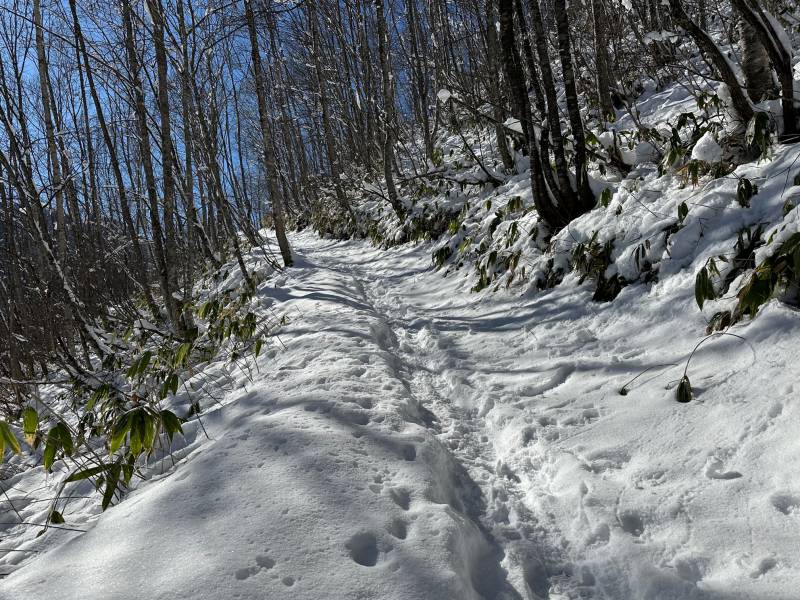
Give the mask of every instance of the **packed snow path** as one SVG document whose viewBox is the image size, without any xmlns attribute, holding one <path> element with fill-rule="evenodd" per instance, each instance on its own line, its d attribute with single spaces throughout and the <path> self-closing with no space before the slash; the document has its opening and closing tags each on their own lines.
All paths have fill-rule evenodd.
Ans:
<svg viewBox="0 0 800 600">
<path fill-rule="evenodd" d="M 722 339 L 709 343 L 694 357 L 690 371 L 699 399 L 686 406 L 675 403 L 672 385 L 703 328 L 701 317 L 685 324 L 689 304 L 670 289 L 680 285 L 680 274 L 649 289 L 631 286 L 612 304 L 589 303 L 590 290 L 569 285 L 526 297 L 469 294 L 459 277 L 444 278 L 430 270 L 425 247 L 380 251 L 360 242 L 331 242 L 305 234 L 293 237 L 299 265 L 259 288 L 265 304 L 288 319 L 279 344 L 260 358 L 258 372 L 216 374 L 226 392 L 219 407 L 208 402 L 203 431 L 190 425 L 177 462 L 102 515 L 85 516 L 89 531 L 28 562 L 0 583 L 0 598 L 79 598 L 396 599 L 511 600 L 595 598 L 599 600 L 795 598 L 800 582 L 800 488 L 796 479 L 798 413 L 791 356 L 798 334 L 797 315 L 777 304 L 770 304 L 746 332 L 748 343 Z M 621 385 L 649 367 L 623 397 Z M 27 484 L 21 477 L 8 482 L 15 494 Z M 4 566 L 22 560 L 7 553 Z"/>
</svg>

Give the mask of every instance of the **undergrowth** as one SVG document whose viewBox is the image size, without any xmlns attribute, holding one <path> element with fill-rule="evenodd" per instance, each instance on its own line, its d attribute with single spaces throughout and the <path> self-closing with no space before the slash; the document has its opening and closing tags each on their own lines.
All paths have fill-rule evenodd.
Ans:
<svg viewBox="0 0 800 600">
<path fill-rule="evenodd" d="M 143 313 L 136 319 L 108 321 L 108 330 L 96 333 L 104 346 L 104 359 L 94 358 L 92 370 L 76 367 L 63 373 L 65 378 L 57 382 L 59 394 L 38 394 L 38 386 L 26 386 L 27 403 L 6 414 L 0 425 L 0 457 L 6 449 L 40 458 L 43 468 L 50 472 L 57 461 L 63 461 L 70 472 L 62 480 L 48 517 L 48 524 L 65 522 L 58 505 L 67 485 L 89 479 L 99 493 L 103 510 L 122 496 L 135 476 L 143 477 L 142 468 L 153 455 L 168 455 L 174 436 L 183 434 L 183 426 L 189 419 L 200 419 L 202 393 L 188 387 L 186 383 L 212 362 L 223 362 L 246 370 L 253 365 L 269 336 L 281 324 L 270 314 L 264 315 L 255 296 L 256 291 L 233 273 L 234 267 L 227 265 L 209 275 L 182 304 L 183 325 L 181 333 L 149 322 Z M 184 391 L 191 401 L 182 412 L 175 408 L 176 400 Z M 251 273 L 252 284 L 257 287 L 266 275 L 262 273 Z"/>
</svg>

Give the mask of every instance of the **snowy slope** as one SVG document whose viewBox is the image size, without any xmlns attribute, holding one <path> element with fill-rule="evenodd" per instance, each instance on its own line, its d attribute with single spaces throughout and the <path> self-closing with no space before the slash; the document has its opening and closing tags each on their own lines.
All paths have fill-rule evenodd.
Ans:
<svg viewBox="0 0 800 600">
<path fill-rule="evenodd" d="M 36 557 L 0 582 L 1 598 L 293 598 L 558 599 L 792 599 L 800 587 L 800 490 L 795 473 L 800 455 L 796 370 L 792 357 L 800 327 L 795 311 L 772 301 L 754 322 L 733 329 L 748 341 L 720 337 L 701 346 L 689 368 L 697 399 L 686 405 L 674 401 L 674 386 L 706 322 L 693 304 L 693 271 L 677 269 L 652 286 L 631 285 L 612 303 L 590 303 L 592 287 L 568 282 L 545 292 L 517 294 L 471 294 L 463 277 L 445 277 L 429 268 L 430 245 L 379 251 L 362 242 L 329 242 L 301 233 L 292 239 L 302 260 L 277 281 L 261 286 L 260 295 L 291 322 L 280 332 L 285 348 L 263 355 L 253 382 L 237 372 L 235 389 L 202 420 L 210 439 L 189 428 L 182 457 L 167 475 L 145 482 L 124 502 L 86 521 L 87 533 L 75 537 Z M 619 395 L 621 386 L 649 367 L 648 371 Z M 14 479 L 16 491 L 33 479 Z"/>
</svg>

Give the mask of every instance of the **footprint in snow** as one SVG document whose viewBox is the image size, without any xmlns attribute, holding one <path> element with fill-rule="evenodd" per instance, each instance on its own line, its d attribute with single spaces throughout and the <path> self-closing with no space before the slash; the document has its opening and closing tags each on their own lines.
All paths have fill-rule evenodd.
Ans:
<svg viewBox="0 0 800 600">
<path fill-rule="evenodd" d="M 235 576 L 237 580 L 244 580 L 257 573 L 260 569 L 250 566 L 252 567 L 240 568 L 235 572 Z"/>
<path fill-rule="evenodd" d="M 389 490 L 389 494 L 394 503 L 402 509 L 406 511 L 409 510 L 411 497 L 409 492 L 407 490 L 400 488 L 394 488 Z"/>
<path fill-rule="evenodd" d="M 363 377 L 367 370 L 365 367 L 361 366 L 355 366 L 357 367 L 352 367 L 349 371 L 349 375 L 358 378 Z"/>
<path fill-rule="evenodd" d="M 784 515 L 800 514 L 800 496 L 789 493 L 778 492 L 774 494 L 769 498 L 774 508 Z"/>
<path fill-rule="evenodd" d="M 637 511 L 625 511 L 619 515 L 619 521 L 620 525 L 625 532 L 635 537 L 640 537 L 644 531 L 645 527 L 642 517 Z"/>
<path fill-rule="evenodd" d="M 594 546 L 592 545 L 602 546 L 606 545 L 610 539 L 610 526 L 606 523 L 600 523 L 587 537 L 585 541 L 585 546 Z"/>
<path fill-rule="evenodd" d="M 586 454 L 585 459 L 586 463 L 585 468 L 595 474 L 599 474 L 611 469 L 615 470 L 623 468 L 631 459 L 630 453 L 625 448 L 603 448 Z"/>
<path fill-rule="evenodd" d="M 347 422 L 357 425 L 367 425 L 370 421 L 370 417 L 368 413 L 354 410 L 344 410 L 340 409 L 336 411 L 336 416 Z"/>
<path fill-rule="evenodd" d="M 687 554 L 675 558 L 673 565 L 679 577 L 694 584 L 699 583 L 705 577 L 709 567 L 709 560 L 705 557 L 692 554 Z"/>
<path fill-rule="evenodd" d="M 409 444 L 404 444 L 401 449 L 401 453 L 404 459 L 405 460 L 410 462 L 415 460 L 417 454 L 415 445 Z"/>
<path fill-rule="evenodd" d="M 361 532 L 352 536 L 345 546 L 348 550 L 350 556 L 353 561 L 362 566 L 371 567 L 377 564 L 379 553 L 376 536 L 370 532 Z"/>
<path fill-rule="evenodd" d="M 406 539 L 408 532 L 408 527 L 407 523 L 404 519 L 400 518 L 395 518 L 386 528 L 387 532 L 396 538 L 401 540 Z"/>
<path fill-rule="evenodd" d="M 598 419 L 600 415 L 598 410 L 593 407 L 588 407 L 576 414 L 561 420 L 559 424 L 562 426 L 570 426 L 588 424 Z"/>
<path fill-rule="evenodd" d="M 724 470 L 724 465 L 721 459 L 717 458 L 712 458 L 707 462 L 705 473 L 706 477 L 713 479 L 727 480 L 740 478 L 744 475 L 737 471 L 730 471 Z"/>
<path fill-rule="evenodd" d="M 764 557 L 756 566 L 754 570 L 750 574 L 750 578 L 757 579 L 763 576 L 777 566 L 777 560 L 772 557 Z"/>
<path fill-rule="evenodd" d="M 265 555 L 258 555 L 255 559 L 256 565 L 242 568 L 235 571 L 235 576 L 237 580 L 244 580 L 258 573 L 262 570 L 268 570 L 273 568 L 277 562 Z"/>
</svg>

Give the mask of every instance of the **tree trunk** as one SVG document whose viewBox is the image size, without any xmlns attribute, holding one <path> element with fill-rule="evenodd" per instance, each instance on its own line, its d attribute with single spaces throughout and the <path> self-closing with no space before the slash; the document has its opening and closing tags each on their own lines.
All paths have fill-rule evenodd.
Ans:
<svg viewBox="0 0 800 600">
<path fill-rule="evenodd" d="M 566 4 L 566 0 L 554 0 L 554 6 L 558 35 L 559 52 L 568 114 L 573 137 L 575 174 L 577 194 L 575 211 L 570 216 L 574 218 L 594 207 L 595 200 L 588 183 L 586 156 L 586 142 L 578 98 L 572 61 L 571 38 Z"/>
<path fill-rule="evenodd" d="M 389 60 L 389 43 L 388 32 L 384 12 L 384 0 L 375 0 L 378 31 L 378 46 L 382 77 L 382 88 L 384 103 L 384 119 L 383 168 L 387 189 L 388 199 L 397 216 L 401 223 L 405 222 L 406 211 L 398 197 L 392 170 L 394 161 L 394 145 L 395 141 L 394 132 L 395 123 L 394 106 L 394 90 L 393 77 Z"/>
<path fill-rule="evenodd" d="M 798 133 L 797 122 L 797 113 L 794 96 L 794 84 L 792 58 L 790 51 L 785 48 L 780 37 L 760 5 L 750 0 L 733 0 L 734 5 L 739 11 L 746 22 L 753 28 L 761 43 L 766 49 L 781 86 L 781 98 L 784 121 L 784 135 L 793 136 Z"/>
<path fill-rule="evenodd" d="M 496 0 L 486 0 L 485 10 L 487 26 L 486 30 L 487 48 L 487 60 L 492 100 L 494 105 L 493 112 L 495 123 L 495 131 L 498 149 L 505 169 L 510 172 L 514 169 L 515 163 L 509 148 L 506 134 L 503 126 L 504 116 L 501 104 L 502 100 L 499 75 L 502 66 L 497 54 L 499 46 L 497 35 L 495 13 L 494 8 Z"/>
<path fill-rule="evenodd" d="M 153 38 L 157 71 L 157 103 L 160 120 L 162 176 L 163 211 L 165 239 L 164 257 L 168 287 L 171 293 L 176 293 L 179 288 L 177 281 L 177 238 L 175 226 L 175 182 L 173 168 L 176 155 L 172 142 L 170 117 L 168 68 L 165 44 L 165 28 L 163 8 L 160 0 L 146 0 L 149 13 L 153 21 Z M 170 297 L 165 302 L 175 327 L 182 332 L 183 328 L 182 321 L 174 298 Z"/>
<path fill-rule="evenodd" d="M 547 41 L 538 0 L 528 0 L 529 7 L 542 80 L 542 84 L 546 105 L 546 118 L 548 122 L 559 189 L 559 207 L 565 217 L 576 212 L 577 200 L 570 179 L 559 115 L 559 108 L 554 78 L 547 46 Z"/>
<path fill-rule="evenodd" d="M 166 258 L 155 175 L 153 166 L 144 93 L 142 85 L 139 60 L 134 44 L 134 36 L 130 0 L 122 0 L 122 12 L 124 31 L 124 41 L 131 77 L 137 128 L 140 158 L 144 172 L 153 242 L 154 253 L 158 269 L 161 290 L 168 317 L 174 327 L 179 327 L 177 313 L 170 283 L 169 265 Z M 169 144 L 166 149 L 162 149 L 162 154 L 169 154 Z"/>
<path fill-rule="evenodd" d="M 513 102 L 528 146 L 531 167 L 530 172 L 534 204 L 541 219 L 553 230 L 562 224 L 561 218 L 552 202 L 544 181 L 539 163 L 549 157 L 540 157 L 537 146 L 536 135 L 530 119 L 530 106 L 525 84 L 521 58 L 516 43 L 514 29 L 514 9 L 513 0 L 499 0 L 498 9 L 500 28 L 500 46 L 507 83 L 512 95 Z"/>
<path fill-rule="evenodd" d="M 746 19 L 742 18 L 739 23 L 740 39 L 740 47 L 742 58 L 742 69 L 744 74 L 745 86 L 751 100 L 756 103 L 765 98 L 769 93 L 773 85 L 768 52 L 762 43 L 755 29 L 748 23 Z"/>
<path fill-rule="evenodd" d="M 741 125 L 745 125 L 753 116 L 753 109 L 751 103 L 745 95 L 741 86 L 730 64 L 710 36 L 689 18 L 684 9 L 680 0 L 669 0 L 672 16 L 676 23 L 686 31 L 693 39 L 701 51 L 711 62 L 730 91 L 733 107 L 738 114 Z"/>
<path fill-rule="evenodd" d="M 146 269 L 146 265 L 139 236 L 133 221 L 129 204 L 126 187 L 122 174 L 114 142 L 111 137 L 105 117 L 103 107 L 95 86 L 94 78 L 77 14 L 76 0 L 69 0 L 75 34 L 76 39 L 83 59 L 86 78 L 95 109 L 96 116 L 109 154 L 109 160 L 117 189 L 124 226 L 132 244 L 134 256 L 134 270 L 141 286 L 146 301 L 150 310 L 154 317 L 158 317 L 159 313 L 150 289 Z"/>
<path fill-rule="evenodd" d="M 357 225 L 355 215 L 345 194 L 341 183 L 339 166 L 336 154 L 334 138 L 330 117 L 328 103 L 327 86 L 320 55 L 320 49 L 318 25 L 316 11 L 313 3 L 308 3 L 308 16 L 311 30 L 313 59 L 317 86 L 322 116 L 323 128 L 328 165 L 337 201 L 344 211 L 348 214 L 353 226 Z"/>
<path fill-rule="evenodd" d="M 53 177 L 51 184 L 55 193 L 58 251 L 59 261 L 65 261 L 67 252 L 66 221 L 64 209 L 64 197 L 62 177 L 53 121 L 47 61 L 45 52 L 44 33 L 41 10 L 41 0 L 33 0 L 33 17 L 35 29 L 35 39 L 40 92 L 43 110 L 43 116 L 49 159 Z"/>
<path fill-rule="evenodd" d="M 276 235 L 285 267 L 293 266 L 293 259 L 289 243 L 286 235 L 283 210 L 283 199 L 281 195 L 278 170 L 276 163 L 266 98 L 266 93 L 254 15 L 252 7 L 252 0 L 244 0 L 245 14 L 250 40 L 251 56 L 258 105 L 259 119 L 262 137 L 262 146 L 263 159 L 272 209 Z"/>
<path fill-rule="evenodd" d="M 534 92 L 534 102 L 540 118 L 536 124 L 532 123 L 532 129 L 538 139 L 538 161 L 535 168 L 539 172 L 536 176 L 543 180 L 543 189 L 547 191 L 558 214 L 558 222 L 551 223 L 552 227 L 563 225 L 569 220 L 559 212 L 559 207 L 567 205 L 561 198 L 561 192 L 550 163 L 550 133 L 545 100 L 539 77 L 539 71 L 533 52 L 531 42 L 531 30 L 528 26 L 521 0 L 514 0 L 518 26 L 522 40 L 522 45 L 528 70 L 528 74 L 530 85 Z M 532 106 L 531 115 L 535 114 Z"/>
<path fill-rule="evenodd" d="M 610 60 L 608 54 L 608 38 L 606 34 L 608 22 L 601 0 L 591 0 L 592 22 L 593 26 L 596 73 L 595 81 L 599 107 L 603 120 L 613 120 L 615 113 L 611 96 L 612 86 L 612 79 L 610 73 Z"/>
</svg>

